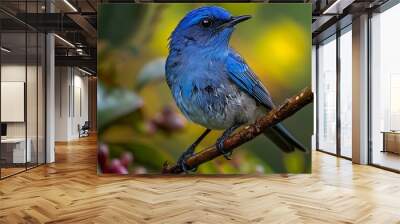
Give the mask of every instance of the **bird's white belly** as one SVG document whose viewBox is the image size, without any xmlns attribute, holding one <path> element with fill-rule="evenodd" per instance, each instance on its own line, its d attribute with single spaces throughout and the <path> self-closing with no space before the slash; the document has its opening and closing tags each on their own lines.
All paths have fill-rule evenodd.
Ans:
<svg viewBox="0 0 400 224">
<path fill-rule="evenodd" d="M 184 107 L 182 111 L 188 119 L 207 128 L 212 129 L 223 130 L 238 124 L 247 124 L 254 123 L 256 119 L 266 112 L 263 107 L 257 104 L 255 100 L 244 92 L 238 91 L 224 97 L 225 102 L 221 102 L 221 96 L 217 94 L 215 96 L 214 104 L 210 104 L 206 105 L 199 103 L 198 96 L 194 96 L 187 102 L 183 105 L 179 107 Z"/>
</svg>

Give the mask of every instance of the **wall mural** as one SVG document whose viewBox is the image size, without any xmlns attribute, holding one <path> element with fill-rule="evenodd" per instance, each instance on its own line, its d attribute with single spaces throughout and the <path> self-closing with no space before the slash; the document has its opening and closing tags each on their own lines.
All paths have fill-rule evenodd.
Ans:
<svg viewBox="0 0 400 224">
<path fill-rule="evenodd" d="M 312 101 L 311 84 L 311 4 L 215 3 L 211 4 L 195 3 L 153 4 L 101 4 L 99 12 L 98 68 L 99 72 L 98 95 L 98 133 L 99 137 L 98 160 L 98 174 L 112 173 L 137 175 L 142 174 L 242 174 L 303 173 L 311 172 Z"/>
</svg>

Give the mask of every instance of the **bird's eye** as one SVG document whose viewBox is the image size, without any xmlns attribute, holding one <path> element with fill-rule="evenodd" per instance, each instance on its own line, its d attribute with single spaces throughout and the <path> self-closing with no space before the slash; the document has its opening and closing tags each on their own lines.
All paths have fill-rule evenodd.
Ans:
<svg viewBox="0 0 400 224">
<path fill-rule="evenodd" d="M 206 19 L 208 18 L 204 19 L 201 21 L 201 24 L 202 26 L 207 28 L 211 26 L 212 24 L 212 20 L 210 19 Z"/>
</svg>

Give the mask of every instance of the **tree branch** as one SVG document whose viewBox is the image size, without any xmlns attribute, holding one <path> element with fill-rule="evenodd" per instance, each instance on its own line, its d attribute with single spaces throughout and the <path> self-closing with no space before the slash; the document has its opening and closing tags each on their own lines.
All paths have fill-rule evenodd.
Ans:
<svg viewBox="0 0 400 224">
<path fill-rule="evenodd" d="M 223 149 L 227 152 L 232 151 L 239 146 L 251 140 L 261 134 L 266 129 L 282 121 L 292 115 L 305 106 L 313 101 L 313 93 L 309 88 L 305 88 L 298 94 L 286 100 L 284 104 L 275 109 L 271 110 L 268 114 L 260 118 L 253 124 L 242 129 L 225 140 Z M 221 155 L 221 153 L 216 149 L 215 144 L 199 152 L 188 158 L 186 162 L 189 167 L 196 167 Z M 168 164 L 168 160 L 164 164 L 162 172 L 164 174 L 178 174 L 184 172 L 176 164 L 172 166 Z"/>
</svg>

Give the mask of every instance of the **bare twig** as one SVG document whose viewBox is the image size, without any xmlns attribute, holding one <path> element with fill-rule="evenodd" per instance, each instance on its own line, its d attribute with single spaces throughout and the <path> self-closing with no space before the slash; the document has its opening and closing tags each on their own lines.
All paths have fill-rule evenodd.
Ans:
<svg viewBox="0 0 400 224">
<path fill-rule="evenodd" d="M 284 104 L 277 108 L 272 110 L 266 115 L 260 118 L 253 124 L 242 129 L 225 140 L 223 149 L 227 152 L 232 151 L 239 146 L 247 142 L 261 134 L 266 129 L 282 121 L 292 115 L 305 106 L 313 101 L 313 93 L 309 88 L 305 88 L 298 94 L 286 100 Z M 189 167 L 196 167 L 221 155 L 221 153 L 216 149 L 215 145 L 214 145 L 199 152 L 188 158 L 186 162 Z M 169 165 L 167 161 L 164 164 L 162 172 L 165 174 L 178 174 L 183 172 L 178 165 Z"/>
</svg>

